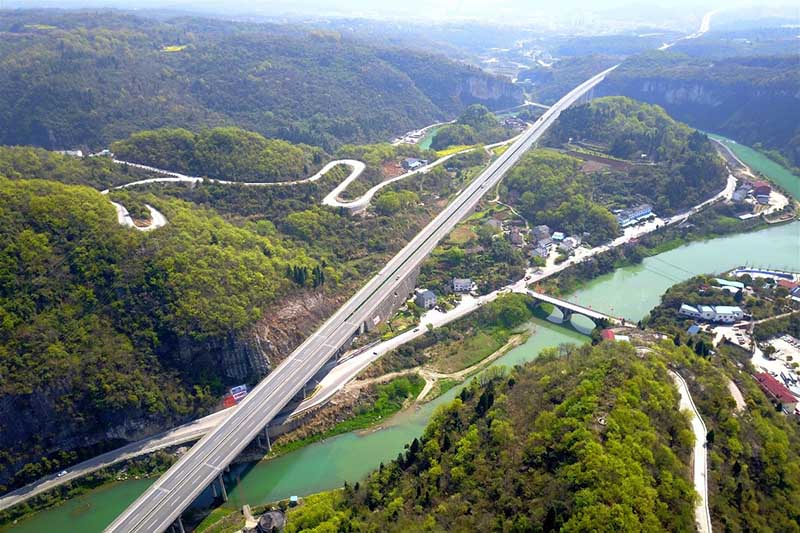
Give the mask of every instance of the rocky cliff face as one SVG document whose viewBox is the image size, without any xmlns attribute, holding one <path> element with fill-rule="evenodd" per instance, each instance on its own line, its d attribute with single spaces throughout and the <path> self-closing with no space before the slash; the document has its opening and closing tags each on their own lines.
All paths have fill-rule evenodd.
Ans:
<svg viewBox="0 0 800 533">
<path fill-rule="evenodd" d="M 651 76 L 613 75 L 597 88 L 597 95 L 622 95 L 661 106 L 674 118 L 699 129 L 728 136 L 746 144 L 760 143 L 767 148 L 780 150 L 797 164 L 800 163 L 800 126 L 800 90 L 788 84 L 758 84 L 746 80 L 678 79 L 667 76 Z"/>
<path fill-rule="evenodd" d="M 44 457 L 56 457 L 64 451 L 77 453 L 78 461 L 108 450 L 159 433 L 195 418 L 199 414 L 173 413 L 155 416 L 144 412 L 124 412 L 91 423 L 70 416 L 59 409 L 58 398 L 70 393 L 63 387 L 22 395 L 8 395 L 0 397 L 0 452 L 0 485 L 7 485 L 16 473 L 28 463 L 39 461 Z M 170 354 L 174 364 L 191 365 L 194 361 L 220 369 L 222 382 L 257 382 L 281 361 L 342 303 L 346 295 L 333 296 L 319 292 L 303 291 L 287 296 L 266 310 L 262 319 L 247 332 L 199 346 L 195 343 L 178 343 L 174 353 Z M 67 466 L 63 461 L 45 468 L 34 477 Z"/>
<path fill-rule="evenodd" d="M 462 79 L 457 88 L 457 97 L 466 104 L 481 103 L 495 109 L 520 105 L 525 101 L 520 89 L 504 79 L 482 75 L 480 76 L 468 76 Z"/>
</svg>

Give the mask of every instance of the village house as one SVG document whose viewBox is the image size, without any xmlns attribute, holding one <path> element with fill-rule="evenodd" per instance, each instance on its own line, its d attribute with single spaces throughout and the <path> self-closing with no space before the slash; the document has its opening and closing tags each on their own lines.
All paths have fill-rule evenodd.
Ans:
<svg viewBox="0 0 800 533">
<path fill-rule="evenodd" d="M 744 318 L 744 312 L 739 306 L 713 306 L 703 305 L 693 306 L 683 303 L 679 310 L 679 314 L 691 317 L 714 322 L 733 323 Z"/>
<path fill-rule="evenodd" d="M 415 158 L 405 158 L 402 162 L 402 166 L 406 171 L 412 171 L 417 170 L 428 164 L 428 161 Z"/>
<path fill-rule="evenodd" d="M 622 228 L 635 224 L 652 215 L 652 206 L 648 204 L 643 204 L 636 207 L 622 210 L 617 213 L 616 217 L 619 224 Z"/>
<path fill-rule="evenodd" d="M 542 242 L 549 243 L 551 240 L 551 233 L 550 228 L 546 225 L 536 225 L 532 230 L 532 235 L 534 240 L 541 243 Z"/>
<path fill-rule="evenodd" d="M 435 307 L 436 303 L 436 294 L 429 290 L 422 290 L 417 293 L 414 301 L 417 306 L 426 309 L 431 309 Z"/>
<path fill-rule="evenodd" d="M 565 253 L 569 253 L 576 249 L 581 244 L 580 238 L 575 236 L 571 236 L 564 239 L 559 245 L 559 250 Z"/>
<path fill-rule="evenodd" d="M 452 283 L 454 292 L 459 293 L 470 292 L 472 288 L 473 283 L 470 278 L 453 278 Z"/>
</svg>

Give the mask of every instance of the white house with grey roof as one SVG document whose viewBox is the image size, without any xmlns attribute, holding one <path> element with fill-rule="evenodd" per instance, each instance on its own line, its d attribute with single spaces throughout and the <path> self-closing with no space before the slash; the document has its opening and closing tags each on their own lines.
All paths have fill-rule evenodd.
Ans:
<svg viewBox="0 0 800 533">
<path fill-rule="evenodd" d="M 744 318 L 744 312 L 739 306 L 713 306 L 703 305 L 693 306 L 683 303 L 679 310 L 679 314 L 714 322 L 733 323 Z"/>
<path fill-rule="evenodd" d="M 426 289 L 418 292 L 414 300 L 415 304 L 419 307 L 426 309 L 432 309 L 436 304 L 436 296 L 434 292 Z"/>
<path fill-rule="evenodd" d="M 461 292 L 470 292 L 472 289 L 473 283 L 470 278 L 453 278 L 452 283 L 453 287 L 453 291 L 458 293 Z"/>
</svg>

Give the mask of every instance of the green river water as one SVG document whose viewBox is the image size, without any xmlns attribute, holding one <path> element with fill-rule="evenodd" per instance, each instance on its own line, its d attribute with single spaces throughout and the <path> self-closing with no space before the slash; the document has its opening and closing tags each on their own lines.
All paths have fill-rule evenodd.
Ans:
<svg viewBox="0 0 800 533">
<path fill-rule="evenodd" d="M 761 231 L 693 243 L 644 260 L 641 265 L 623 268 L 594 280 L 568 298 L 575 302 L 637 321 L 659 302 L 660 295 L 671 285 L 700 273 L 719 272 L 744 264 L 798 269 L 800 265 L 800 221 L 786 225 L 774 226 Z M 271 461 L 233 468 L 230 475 L 236 486 L 230 489 L 229 507 L 240 507 L 243 503 L 258 504 L 285 498 L 291 495 L 304 495 L 341 486 L 345 480 L 356 481 L 383 462 L 395 458 L 405 443 L 420 435 L 434 409 L 452 399 L 459 391 L 455 389 L 416 410 L 398 414 L 379 428 L 371 431 L 345 434 L 301 449 Z M 48 510 L 38 513 L 2 530 L 18 532 L 36 532 L 50 529 L 87 532 L 100 531 L 153 481 L 137 480 L 107 485 Z M 588 338 L 573 330 L 535 319 L 532 334 L 527 342 L 500 358 L 495 364 L 509 366 L 534 359 L 541 349 L 564 342 L 585 342 Z M 780 167 L 757 152 L 738 145 L 731 145 L 740 159 L 800 196 L 799 179 Z"/>
</svg>

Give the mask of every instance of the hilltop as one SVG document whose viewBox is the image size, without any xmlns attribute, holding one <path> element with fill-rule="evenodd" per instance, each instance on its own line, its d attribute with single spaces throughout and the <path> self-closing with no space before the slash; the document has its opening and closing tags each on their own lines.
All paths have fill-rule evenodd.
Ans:
<svg viewBox="0 0 800 533">
<path fill-rule="evenodd" d="M 522 93 L 506 80 L 489 75 L 479 69 L 424 52 L 375 46 L 328 31 L 304 30 L 292 26 L 228 22 L 200 18 L 150 19 L 121 12 L 72 12 L 23 10 L 8 12 L 0 23 L 0 61 L 4 74 L 0 86 L 0 144 L 33 144 L 52 149 L 87 147 L 96 150 L 139 130 L 176 126 L 195 131 L 210 127 L 235 125 L 264 135 L 331 149 L 343 143 L 375 142 L 457 114 L 471 103 L 483 103 L 496 109 L 521 103 Z"/>
</svg>

